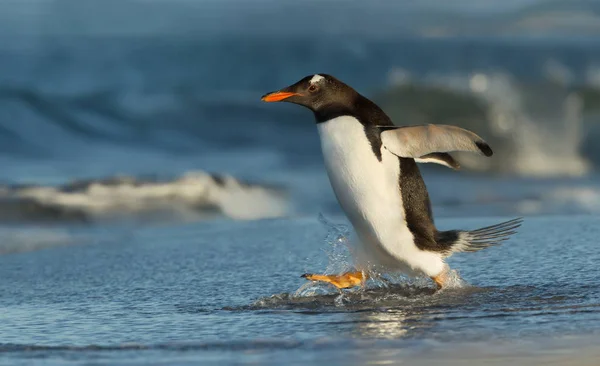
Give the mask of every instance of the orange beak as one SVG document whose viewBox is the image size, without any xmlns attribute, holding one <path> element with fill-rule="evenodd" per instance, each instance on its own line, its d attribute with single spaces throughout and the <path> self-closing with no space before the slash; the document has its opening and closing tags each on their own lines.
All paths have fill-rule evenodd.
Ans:
<svg viewBox="0 0 600 366">
<path fill-rule="evenodd" d="M 264 95 L 261 99 L 262 101 L 267 102 L 276 102 L 281 101 L 290 97 L 299 95 L 301 94 L 289 92 L 274 92 Z"/>
</svg>

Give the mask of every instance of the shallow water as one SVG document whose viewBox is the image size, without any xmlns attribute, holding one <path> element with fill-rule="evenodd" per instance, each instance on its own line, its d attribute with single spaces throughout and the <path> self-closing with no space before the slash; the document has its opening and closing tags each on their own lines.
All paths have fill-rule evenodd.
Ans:
<svg viewBox="0 0 600 366">
<path fill-rule="evenodd" d="M 0 22 L 0 252 L 0 364 L 184 364 L 188 363 L 359 364 L 457 364 L 467 360 L 476 364 L 585 363 L 598 357 L 600 287 L 597 276 L 600 201 L 598 98 L 598 39 L 554 37 L 502 38 L 502 31 L 487 39 L 466 25 L 461 9 L 456 33 L 423 38 L 414 35 L 431 27 L 415 28 L 396 16 L 423 22 L 399 5 L 395 13 L 369 6 L 369 14 L 378 18 L 376 32 L 354 37 L 337 32 L 368 15 L 360 8 L 348 7 L 349 22 L 333 22 L 303 3 L 289 2 L 295 7 L 269 7 L 256 29 L 244 22 L 193 22 L 216 28 L 209 34 L 103 36 L 59 35 L 33 29 L 16 12 L 3 14 L 10 22 Z M 439 114 L 473 108 L 456 95 L 484 96 L 497 120 L 476 117 L 471 127 L 490 142 L 496 153 L 491 160 L 459 160 L 465 169 L 459 172 L 422 165 L 439 229 L 474 229 L 520 216 L 526 219 L 518 234 L 501 246 L 450 258 L 464 285 L 437 293 L 428 279 L 391 278 L 391 283 L 372 282 L 366 291 L 346 291 L 342 296 L 332 288 L 307 283 L 300 275 L 307 272 L 341 271 L 350 266 L 344 244 L 337 239 L 348 231 L 325 174 L 316 130 L 309 112 L 289 105 L 265 105 L 259 96 L 314 72 L 332 73 L 372 98 L 405 80 L 430 91 L 423 95 L 425 108 Z M 82 20 L 79 13 L 112 27 L 109 15 L 62 1 L 49 4 L 48 22 L 72 24 L 64 19 Z M 262 25 L 279 29 L 274 18 L 306 24 L 307 14 L 316 24 L 294 29 L 293 36 L 264 37 Z M 568 92 L 581 87 L 592 89 L 583 112 L 561 107 Z M 387 101 L 401 123 L 411 123 L 421 112 L 410 103 Z M 513 19 L 537 19 L 534 7 L 524 15 L 517 12 L 498 23 L 476 16 L 487 27 L 510 30 Z M 493 161 L 486 174 L 475 174 L 468 167 Z M 320 22 L 335 27 L 327 38 L 314 27 Z M 9 28 L 23 25 L 28 31 L 12 35 Z M 113 12 L 120 17 L 128 12 L 126 5 Z M 410 31 L 411 36 L 400 36 L 397 26 Z M 394 21 L 383 25 L 379 12 Z M 166 12 L 153 8 L 165 20 Z"/>
<path fill-rule="evenodd" d="M 363 361 L 381 356 L 377 351 L 407 349 L 410 353 L 473 341 L 491 345 L 516 339 L 551 339 L 568 335 L 596 335 L 600 330 L 600 286 L 597 281 L 599 216 L 528 217 L 516 237 L 503 245 L 476 253 L 457 254 L 449 262 L 469 285 L 438 292 L 425 280 L 401 282 L 386 289 L 376 285 L 364 291 L 351 290 L 340 297 L 334 289 L 318 288 L 313 295 L 293 296 L 305 282 L 298 275 L 327 269 L 328 254 L 336 250 L 325 240 L 333 230 L 316 218 L 279 219 L 237 223 L 223 222 L 107 230 L 74 229 L 72 234 L 95 239 L 68 246 L 0 256 L 0 332 L 2 336 L 0 360 L 7 364 L 29 361 L 118 362 L 146 363 L 150 360 L 171 363 L 194 361 L 266 361 L 278 363 L 291 359 L 322 364 L 330 362 L 354 363 L 357 351 Z M 439 219 L 439 227 L 478 228 L 504 218 Z"/>
</svg>

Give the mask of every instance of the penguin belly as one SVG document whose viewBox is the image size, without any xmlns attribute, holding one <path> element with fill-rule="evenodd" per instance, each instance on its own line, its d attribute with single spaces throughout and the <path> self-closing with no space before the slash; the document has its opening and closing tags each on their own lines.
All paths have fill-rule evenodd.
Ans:
<svg viewBox="0 0 600 366">
<path fill-rule="evenodd" d="M 342 116 L 317 124 L 318 128 L 326 169 L 337 200 L 351 223 L 358 238 L 353 244 L 352 251 L 357 269 L 362 270 L 377 271 L 402 272 L 410 275 L 438 273 L 444 264 L 438 254 L 420 250 L 414 243 L 414 238 L 407 225 L 405 211 L 403 206 L 400 181 L 400 159 L 380 146 L 381 162 L 377 157 L 361 122 L 352 116 Z"/>
</svg>

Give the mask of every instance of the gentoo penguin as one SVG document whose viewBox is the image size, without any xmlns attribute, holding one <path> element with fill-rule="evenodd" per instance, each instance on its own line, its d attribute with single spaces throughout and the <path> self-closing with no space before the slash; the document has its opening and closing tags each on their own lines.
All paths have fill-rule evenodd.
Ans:
<svg viewBox="0 0 600 366">
<path fill-rule="evenodd" d="M 263 95 L 262 102 L 289 102 L 306 107 L 314 113 L 319 134 L 328 177 L 336 197 L 359 239 L 352 251 L 356 271 L 335 275 L 304 274 L 307 280 L 328 282 L 340 289 L 363 285 L 369 276 L 382 273 L 399 272 L 412 276 L 427 275 L 441 288 L 447 285 L 449 268 L 444 259 L 456 252 L 474 252 L 500 243 L 508 238 L 523 222 L 520 218 L 472 231 L 457 230 L 439 231 L 434 224 L 429 196 L 417 164 L 432 162 L 455 168 L 459 165 L 447 152 L 456 151 L 474 152 L 488 157 L 492 155 L 492 149 L 483 139 L 472 132 L 454 126 L 442 125 L 429 125 L 397 127 L 377 105 L 334 77 L 326 74 L 318 74 L 305 77 L 296 83 L 281 90 Z"/>
</svg>

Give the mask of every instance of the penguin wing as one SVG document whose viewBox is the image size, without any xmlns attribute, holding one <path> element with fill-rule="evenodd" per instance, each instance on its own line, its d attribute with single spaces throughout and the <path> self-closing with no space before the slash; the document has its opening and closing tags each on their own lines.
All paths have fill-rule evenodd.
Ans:
<svg viewBox="0 0 600 366">
<path fill-rule="evenodd" d="M 490 157 L 493 153 L 487 142 L 473 132 L 455 126 L 430 124 L 428 125 L 408 126 L 404 127 L 388 126 L 379 126 L 381 133 L 382 144 L 392 153 L 400 157 L 420 159 L 425 159 L 428 155 L 436 153 L 445 153 L 453 151 L 460 151 L 473 152 Z M 437 155 L 438 161 L 441 156 Z"/>
<path fill-rule="evenodd" d="M 460 169 L 460 165 L 450 154 L 446 153 L 432 153 L 414 159 L 418 163 L 434 163 L 446 166 L 447 167 L 456 170 Z"/>
</svg>

